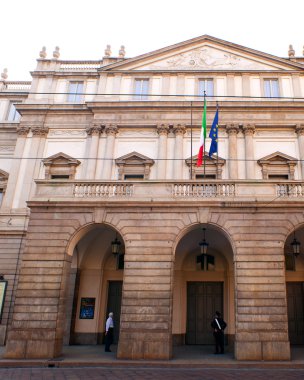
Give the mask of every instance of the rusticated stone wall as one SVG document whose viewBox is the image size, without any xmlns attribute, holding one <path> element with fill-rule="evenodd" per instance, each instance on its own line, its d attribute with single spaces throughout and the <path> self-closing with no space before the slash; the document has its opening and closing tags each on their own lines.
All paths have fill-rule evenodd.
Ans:
<svg viewBox="0 0 304 380">
<path fill-rule="evenodd" d="M 171 208 L 160 206 L 146 207 L 123 205 L 118 208 L 110 207 L 93 207 L 76 205 L 67 207 L 59 207 L 55 205 L 32 207 L 31 215 L 17 291 L 12 325 L 8 338 L 6 357 L 20 358 L 54 357 L 60 355 L 66 316 L 66 302 L 71 256 L 67 254 L 71 240 L 77 241 L 84 226 L 105 223 L 115 228 L 123 237 L 125 245 L 125 263 L 121 318 L 121 327 L 118 354 L 119 358 L 169 359 L 172 355 L 172 295 L 174 260 L 174 250 L 178 241 L 189 227 L 203 223 L 209 223 L 224 231 L 230 240 L 234 252 L 235 272 L 236 330 L 235 357 L 240 360 L 285 360 L 290 358 L 287 316 L 283 247 L 288 234 L 304 220 L 300 210 L 292 216 L 282 208 L 261 208 L 213 207 L 207 208 L 181 204 Z"/>
</svg>

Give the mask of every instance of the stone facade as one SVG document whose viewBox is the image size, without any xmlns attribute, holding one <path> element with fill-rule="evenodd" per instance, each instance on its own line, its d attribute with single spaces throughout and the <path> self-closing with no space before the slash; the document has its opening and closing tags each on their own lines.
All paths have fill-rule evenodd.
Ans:
<svg viewBox="0 0 304 380">
<path fill-rule="evenodd" d="M 303 245 L 304 178 L 303 173 L 303 128 L 304 58 L 279 58 L 208 36 L 204 36 L 134 58 L 112 57 L 108 46 L 104 59 L 96 62 L 59 61 L 59 47 L 54 52 L 54 59 L 47 60 L 43 49 L 31 83 L 12 83 L 3 78 L 0 84 L 0 188 L 2 195 L 0 214 L 0 248 L 1 274 L 8 284 L 0 325 L 0 343 L 6 344 L 6 358 L 52 358 L 60 355 L 63 344 L 98 344 L 102 342 L 106 312 L 114 307 L 119 358 L 144 359 L 167 359 L 172 357 L 174 344 L 210 344 L 210 320 L 215 307 L 220 308 L 228 324 L 227 333 L 228 348 L 238 360 L 290 360 L 290 344 L 294 343 L 304 321 L 298 311 L 304 303 L 294 289 L 304 289 L 304 254 L 294 258 L 291 244 L 295 238 Z M 220 111 L 218 155 L 206 159 L 206 167 L 196 168 L 202 112 L 202 95 L 199 91 L 204 81 L 212 82 L 214 92 L 207 94 L 207 122 L 209 131 L 217 105 Z M 202 227 L 206 229 L 210 264 L 199 262 Z M 89 299 L 94 301 L 94 314 L 87 318 L 82 316 L 83 304 Z M 121 254 L 113 256 L 110 245 L 117 237 L 121 244 Z M 12 103 L 21 115 L 9 121 Z M 196 284 L 199 293 L 193 295 L 190 284 Z M 281 96 L 273 97 L 274 85 Z M 222 291 L 215 296 L 215 285 Z"/>
</svg>

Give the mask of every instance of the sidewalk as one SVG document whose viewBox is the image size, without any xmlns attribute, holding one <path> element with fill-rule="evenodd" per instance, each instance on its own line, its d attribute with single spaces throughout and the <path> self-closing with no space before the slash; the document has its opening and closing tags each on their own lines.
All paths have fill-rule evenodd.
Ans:
<svg viewBox="0 0 304 380">
<path fill-rule="evenodd" d="M 213 355 L 213 346 L 180 346 L 174 347 L 173 360 L 122 360 L 116 358 L 116 347 L 112 346 L 114 352 L 108 353 L 104 353 L 104 346 L 65 346 L 61 357 L 54 359 L 39 359 L 35 360 L 31 359 L 25 360 L 7 359 L 3 358 L 5 348 L 0 346 L 0 368 L 17 367 L 105 367 L 137 367 L 174 368 L 182 367 L 195 368 L 210 368 L 214 367 L 221 368 L 265 368 L 304 369 L 304 346 L 296 346 L 292 348 L 292 361 L 239 361 L 235 360 L 232 353 L 228 353 L 223 355 Z"/>
</svg>

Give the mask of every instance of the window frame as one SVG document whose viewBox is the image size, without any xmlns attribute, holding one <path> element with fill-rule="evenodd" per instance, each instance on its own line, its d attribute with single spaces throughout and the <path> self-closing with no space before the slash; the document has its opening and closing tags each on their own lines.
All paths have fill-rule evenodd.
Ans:
<svg viewBox="0 0 304 380">
<path fill-rule="evenodd" d="M 76 80 L 70 80 L 68 83 L 68 89 L 67 102 L 70 103 L 82 103 L 84 100 L 85 87 L 85 83 L 84 81 Z M 71 91 L 71 87 L 73 84 L 77 84 L 76 91 Z M 82 89 L 79 93 L 78 90 L 78 85 L 82 84 Z"/>
<path fill-rule="evenodd" d="M 281 97 L 280 93 L 281 95 L 280 83 L 279 78 L 263 78 L 263 89 L 264 97 L 268 99 L 274 99 L 279 98 Z M 273 88 L 272 83 L 276 83 L 277 85 L 277 95 L 273 94 Z M 269 82 L 269 91 L 270 91 L 269 95 L 267 94 L 266 85 L 267 82 Z"/>
<path fill-rule="evenodd" d="M 215 95 L 215 83 L 214 78 L 211 78 L 207 77 L 205 78 L 198 78 L 197 85 L 197 94 L 200 96 L 204 96 L 204 89 L 201 94 L 201 83 L 203 83 L 204 81 L 205 85 L 204 88 L 206 88 L 206 84 L 207 82 L 211 82 L 212 84 L 212 92 L 210 95 L 206 90 L 206 97 L 214 97 Z M 208 90 L 208 86 L 207 84 L 207 88 Z"/>
<path fill-rule="evenodd" d="M 10 100 L 9 103 L 6 116 L 6 121 L 11 122 L 20 122 L 21 115 L 17 110 L 15 105 L 17 104 L 21 104 L 23 102 L 19 100 Z M 10 114 L 11 114 L 12 107 L 14 107 L 13 113 L 14 112 L 13 118 L 10 118 Z M 16 118 L 16 116 L 17 115 L 20 117 Z"/>
<path fill-rule="evenodd" d="M 134 91 L 133 89 L 134 96 L 134 100 L 147 100 L 149 99 L 150 87 L 150 78 L 135 78 L 134 81 Z M 137 93 L 137 83 L 139 82 L 146 82 L 147 84 L 147 93 L 143 93 L 143 91 L 139 92 L 141 93 Z M 141 84 L 141 91 L 143 88 L 143 86 Z"/>
</svg>

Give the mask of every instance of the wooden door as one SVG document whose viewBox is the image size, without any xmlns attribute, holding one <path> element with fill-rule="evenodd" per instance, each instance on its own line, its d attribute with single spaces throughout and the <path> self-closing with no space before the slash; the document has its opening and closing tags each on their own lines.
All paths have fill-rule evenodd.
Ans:
<svg viewBox="0 0 304 380">
<path fill-rule="evenodd" d="M 295 344 L 304 345 L 304 282 L 287 282 L 287 298 L 288 316 L 288 320 L 289 338 L 291 344 Z"/>
<path fill-rule="evenodd" d="M 121 304 L 122 292 L 122 286 L 123 282 L 121 281 L 109 281 L 108 293 L 107 310 L 107 317 L 109 313 L 109 312 L 113 312 L 114 316 L 113 318 L 114 324 L 114 344 L 117 344 L 119 339 L 120 321 Z"/>
<path fill-rule="evenodd" d="M 205 345 L 214 344 L 212 330 L 210 325 L 216 310 L 222 312 L 223 308 L 223 282 L 187 282 L 187 321 L 186 344 L 190 344 L 194 345 L 197 344 Z"/>
</svg>

